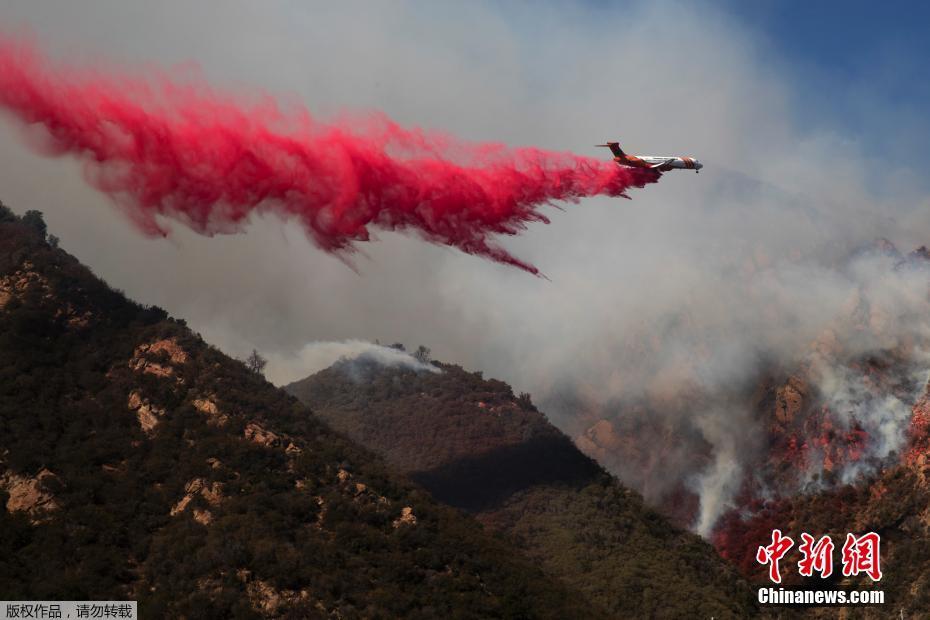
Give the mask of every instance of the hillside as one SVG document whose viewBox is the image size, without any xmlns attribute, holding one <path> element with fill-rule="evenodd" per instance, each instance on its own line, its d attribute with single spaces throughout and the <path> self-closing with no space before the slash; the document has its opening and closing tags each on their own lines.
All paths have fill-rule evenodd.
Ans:
<svg viewBox="0 0 930 620">
<path fill-rule="evenodd" d="M 684 306 L 674 320 L 676 339 L 692 343 L 673 368 L 646 367 L 644 373 L 655 380 L 655 389 L 644 391 L 635 386 L 609 402 L 564 397 L 573 422 L 567 426 L 580 449 L 610 470 L 672 521 L 710 535 L 723 513 L 730 508 L 745 512 L 754 502 L 837 488 L 852 481 L 879 476 L 884 469 L 898 465 L 912 408 L 925 392 L 930 344 L 930 253 L 924 246 L 903 253 L 887 239 L 879 238 L 868 244 L 843 249 L 832 267 L 849 284 L 842 301 L 815 330 L 788 329 L 741 368 L 738 376 L 703 384 L 701 376 L 726 351 L 725 338 L 712 336 Z M 630 346 L 648 360 L 659 355 L 664 345 L 646 330 L 630 334 Z M 751 299 L 753 284 L 772 275 L 760 266 L 735 275 L 745 299 Z M 806 304 L 808 295 L 794 285 L 788 289 Z M 784 340 L 796 335 L 797 341 L 779 352 Z M 784 314 L 774 313 L 771 321 L 784 321 Z"/>
<path fill-rule="evenodd" d="M 837 586 L 884 590 L 888 606 L 905 615 L 930 611 L 930 486 L 927 482 L 930 445 L 930 396 L 927 366 L 930 254 L 925 246 L 904 254 L 883 238 L 852 251 L 846 265 L 870 264 L 882 286 L 899 286 L 913 302 L 874 295 L 864 286 L 850 297 L 832 327 L 818 334 L 795 357 L 759 365 L 750 379 L 719 400 L 733 412 L 730 423 L 742 433 L 740 449 L 726 456 L 734 472 L 731 501 L 723 502 L 705 531 L 723 556 L 735 562 L 742 575 L 754 583 L 764 583 L 766 570 L 756 561 L 757 546 L 768 543 L 775 528 L 799 542 L 801 532 L 828 534 L 841 545 L 847 533 L 880 533 L 884 576 L 878 585 L 867 579 L 845 579 L 837 572 L 826 582 L 817 577 L 804 583 L 794 565 L 787 570 L 787 584 L 820 587 Z M 703 434 L 694 432 L 699 412 L 711 409 L 715 400 L 692 385 L 675 393 L 675 399 L 664 397 L 581 410 L 577 444 L 636 489 L 642 489 L 654 507 L 676 523 L 698 524 L 699 489 L 687 484 L 694 471 L 713 469 L 713 447 Z M 705 362 L 695 358 L 678 368 L 691 374 Z M 849 617 L 885 617 L 879 611 L 853 610 Z M 841 549 L 834 549 L 834 565 L 841 565 Z M 830 617 L 829 609 L 810 612 Z"/>
<path fill-rule="evenodd" d="M 860 589 L 879 587 L 885 591 L 886 600 L 893 609 L 909 614 L 930 610 L 930 462 L 927 455 L 930 444 L 930 395 L 925 394 L 915 405 L 908 435 L 908 447 L 899 464 L 885 468 L 878 475 L 834 488 L 756 503 L 748 511 L 732 511 L 725 516 L 716 532 L 715 543 L 722 554 L 737 563 L 744 575 L 761 576 L 762 567 L 754 559 L 754 542 L 769 536 L 773 528 L 781 528 L 786 535 L 799 540 L 800 532 L 817 532 L 830 535 L 835 541 L 842 541 L 847 532 L 863 533 L 873 531 L 881 535 L 881 562 L 884 575 L 878 586 L 867 577 L 844 578 L 838 571 L 828 582 L 845 586 L 853 585 Z M 795 571 L 787 571 L 786 583 L 795 584 L 804 583 Z M 808 581 L 821 587 L 819 576 Z M 840 558 L 837 550 L 835 561 L 838 565 Z"/>
<path fill-rule="evenodd" d="M 382 455 L 442 501 L 476 515 L 487 526 L 506 535 L 553 576 L 584 593 L 594 603 L 608 610 L 611 617 L 746 617 L 754 614 L 753 591 L 701 538 L 674 527 L 579 450 L 535 408 L 527 395 L 515 396 L 508 385 L 450 365 L 438 364 L 441 374 L 387 367 L 362 359 L 343 362 L 285 388 L 340 431 Z"/>
<path fill-rule="evenodd" d="M 294 399 L 211 346 L 160 309 L 139 306 L 107 286 L 47 237 L 40 216 L 17 217 L 0 205 L 0 506 L 0 599 L 138 599 L 143 618 L 357 617 L 564 618 L 597 615 L 577 594 L 543 574 L 510 545 L 485 533 L 478 523 L 443 505 L 387 470 L 380 459 L 331 430 Z"/>
</svg>

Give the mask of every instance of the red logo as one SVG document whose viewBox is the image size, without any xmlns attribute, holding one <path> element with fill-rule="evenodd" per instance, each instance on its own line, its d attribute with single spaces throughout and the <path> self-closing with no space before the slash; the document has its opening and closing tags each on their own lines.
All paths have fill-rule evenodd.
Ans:
<svg viewBox="0 0 930 620">
<path fill-rule="evenodd" d="M 863 572 L 874 581 L 879 581 L 882 577 L 880 562 L 880 534 L 870 532 L 857 537 L 851 533 L 847 534 L 845 543 L 842 548 L 842 575 L 847 576 L 856 576 Z M 801 533 L 802 543 L 797 547 L 803 556 L 798 563 L 799 575 L 811 578 L 816 570 L 822 578 L 827 578 L 833 574 L 833 556 L 835 545 L 827 534 L 818 539 L 807 533 Z M 782 577 L 778 563 L 794 545 L 794 541 L 789 537 L 782 534 L 781 530 L 776 529 L 772 531 L 771 544 L 758 547 L 756 559 L 760 564 L 769 566 L 769 579 L 775 583 L 781 583 Z"/>
<path fill-rule="evenodd" d="M 871 532 L 858 537 L 849 532 L 842 550 L 843 576 L 854 576 L 864 571 L 873 581 L 879 581 L 882 577 L 880 566 L 880 537 L 877 533 Z"/>
<path fill-rule="evenodd" d="M 788 551 L 794 545 L 794 541 L 788 537 L 783 537 L 779 528 L 772 531 L 772 540 L 771 544 L 765 547 L 760 546 L 757 551 L 756 559 L 761 565 L 769 564 L 769 579 L 775 583 L 781 583 L 781 577 L 779 569 L 778 562 Z"/>
<path fill-rule="evenodd" d="M 806 533 L 801 533 L 802 542 L 799 548 L 804 557 L 798 564 L 800 575 L 810 577 L 816 569 L 820 574 L 821 578 L 828 578 L 833 573 L 833 556 L 834 544 L 828 535 L 823 536 L 814 544 L 814 537 Z"/>
</svg>

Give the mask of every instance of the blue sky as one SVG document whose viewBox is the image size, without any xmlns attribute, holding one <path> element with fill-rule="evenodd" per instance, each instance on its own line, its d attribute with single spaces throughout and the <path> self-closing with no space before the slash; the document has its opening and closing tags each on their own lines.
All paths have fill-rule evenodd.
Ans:
<svg viewBox="0 0 930 620">
<path fill-rule="evenodd" d="M 861 0 L 842 2 L 807 2 L 796 0 L 758 0 L 751 2 L 724 0 L 719 5 L 750 30 L 759 34 L 770 48 L 772 62 L 781 65 L 796 82 L 800 122 L 805 121 L 836 126 L 861 138 L 880 155 L 896 155 L 904 159 L 921 158 L 905 164 L 912 165 L 922 160 L 928 135 L 930 103 L 930 4 L 921 2 L 868 2 Z"/>
<path fill-rule="evenodd" d="M 758 70 L 770 74 L 774 82 L 788 86 L 784 93 L 788 98 L 794 127 L 816 134 L 831 132 L 850 145 L 850 157 L 869 161 L 883 180 L 895 185 L 903 181 L 926 193 L 930 185 L 923 172 L 930 125 L 930 2 L 903 2 L 788 0 L 700 0 L 693 2 L 650 0 L 589 0 L 570 11 L 556 10 L 566 32 L 583 32 L 592 39 L 605 40 L 605 50 L 611 47 L 610 37 L 615 37 L 624 23 L 641 19 L 656 8 L 668 15 L 667 30 L 676 33 L 676 18 L 691 11 L 701 14 L 708 24 L 717 24 L 748 43 Z M 527 10 L 528 4 L 519 4 L 505 9 L 518 31 L 538 32 L 547 12 Z M 560 50 L 547 50 L 543 41 L 535 53 L 552 61 Z M 721 31 L 706 33 L 710 48 Z M 566 3 L 553 2 L 550 6 L 565 9 Z M 681 58 L 676 61 L 688 65 L 694 58 Z M 656 56 L 665 58 L 665 50 L 656 49 Z"/>
<path fill-rule="evenodd" d="M 897 92 L 891 94 L 909 96 L 919 87 L 910 80 L 927 76 L 926 60 L 930 52 L 930 5 L 920 2 L 879 3 L 856 0 L 848 2 L 817 2 L 761 0 L 752 2 L 739 2 L 727 0 L 723 6 L 751 27 L 763 32 L 772 39 L 787 61 L 797 64 L 799 69 L 813 71 L 851 81 L 863 79 L 876 71 L 886 71 L 888 61 L 899 62 L 900 74 L 888 76 L 895 85 Z"/>
</svg>

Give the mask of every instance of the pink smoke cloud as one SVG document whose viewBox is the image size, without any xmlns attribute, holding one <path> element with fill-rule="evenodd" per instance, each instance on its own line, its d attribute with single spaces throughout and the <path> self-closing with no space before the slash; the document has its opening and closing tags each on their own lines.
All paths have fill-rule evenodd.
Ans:
<svg viewBox="0 0 930 620">
<path fill-rule="evenodd" d="M 549 222 L 539 208 L 557 201 L 575 201 L 593 195 L 626 196 L 626 190 L 657 181 L 658 172 L 622 168 L 609 161 L 533 148 L 509 148 L 497 143 L 468 143 L 442 133 L 403 128 L 381 114 L 319 123 L 304 108 L 283 112 L 272 99 L 248 106 L 214 93 L 199 80 L 180 82 L 163 74 L 148 80 L 52 65 L 34 45 L 0 38 L 0 105 L 23 123 L 44 128 L 43 144 L 33 144 L 47 155 L 82 157 L 88 182 L 113 197 L 146 235 L 167 235 L 164 219 L 177 221 L 204 235 L 240 232 L 255 211 L 271 211 L 287 219 L 296 219 L 314 242 L 324 250 L 345 256 L 360 241 L 369 241 L 372 229 L 413 231 L 432 243 L 443 244 L 538 274 L 536 267 L 515 257 L 492 241 L 495 235 L 516 235 L 530 222 Z"/>
</svg>

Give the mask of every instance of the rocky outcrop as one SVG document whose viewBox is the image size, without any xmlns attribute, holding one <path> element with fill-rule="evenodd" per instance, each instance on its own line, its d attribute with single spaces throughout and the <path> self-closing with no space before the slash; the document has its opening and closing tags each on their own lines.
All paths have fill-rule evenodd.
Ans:
<svg viewBox="0 0 930 620">
<path fill-rule="evenodd" d="M 310 603 L 312 599 L 307 589 L 298 590 L 280 589 L 274 588 L 269 582 L 259 579 L 253 578 L 251 571 L 241 568 L 236 574 L 239 580 L 246 584 L 246 591 L 253 609 L 264 617 L 277 617 L 284 611 L 299 603 Z M 314 606 L 320 612 L 327 611 L 318 600 Z"/>
<path fill-rule="evenodd" d="M 157 354 L 163 352 L 167 353 L 169 360 L 174 364 L 183 364 L 187 362 L 189 358 L 187 353 L 178 345 L 176 339 L 165 339 L 154 342 L 147 346 L 143 345 L 137 348 L 137 354 L 140 350 L 151 354 Z"/>
<path fill-rule="evenodd" d="M 161 408 L 153 406 L 147 399 L 143 398 L 139 390 L 134 390 L 129 395 L 127 405 L 128 409 L 135 412 L 140 425 L 142 429 L 147 435 L 151 436 L 159 422 L 159 418 L 164 416 L 166 412 Z"/>
<path fill-rule="evenodd" d="M 208 424 L 216 426 L 223 426 L 228 422 L 229 418 L 227 415 L 221 412 L 214 399 L 216 397 L 196 399 L 191 402 L 193 406 L 207 417 Z"/>
<path fill-rule="evenodd" d="M 399 517 L 393 521 L 393 527 L 396 529 L 405 526 L 413 526 L 417 524 L 417 519 L 413 512 L 412 507 L 403 507 L 400 517 Z"/>
<path fill-rule="evenodd" d="M 34 265 L 28 261 L 24 261 L 22 268 L 11 274 L 0 278 L 0 309 L 3 309 L 9 301 L 15 297 L 20 297 L 28 291 L 32 289 L 40 289 L 47 297 L 51 295 L 49 282 L 45 276 L 34 271 Z"/>
<path fill-rule="evenodd" d="M 199 495 L 211 506 L 219 506 L 223 499 L 223 485 L 219 482 L 214 482 L 210 485 L 204 478 L 196 478 L 188 482 L 185 488 L 185 494 L 170 510 L 170 516 L 175 516 L 185 511 L 189 504 Z M 194 519 L 205 525 L 212 521 L 212 515 L 209 510 L 199 509 L 193 509 L 193 515 Z"/>
<path fill-rule="evenodd" d="M 0 311 L 14 298 L 23 298 L 29 291 L 37 291 L 41 296 L 44 303 L 55 299 L 52 285 L 46 276 L 35 270 L 35 266 L 29 261 L 25 261 L 20 269 L 9 275 L 0 277 Z M 61 306 L 54 310 L 53 318 L 58 319 L 64 319 L 68 326 L 72 328 L 83 328 L 89 325 L 93 317 L 92 311 L 79 309 L 70 301 L 64 301 Z"/>
<path fill-rule="evenodd" d="M 93 318 L 93 314 L 89 311 L 79 311 L 71 302 L 66 302 L 65 305 L 57 310 L 54 315 L 57 320 L 64 317 L 69 327 L 79 329 L 87 327 Z"/>
<path fill-rule="evenodd" d="M 248 440 L 266 447 L 273 447 L 280 444 L 280 437 L 272 431 L 266 429 L 257 423 L 252 422 L 247 424 L 244 430 L 244 437 Z"/>
<path fill-rule="evenodd" d="M 33 477 L 19 475 L 9 471 L 0 477 L 0 487 L 8 493 L 6 508 L 8 512 L 27 512 L 31 517 L 34 524 L 41 522 L 47 514 L 59 509 L 54 497 L 46 488 L 47 483 L 57 480 L 57 476 L 47 469 L 42 469 Z"/>
<path fill-rule="evenodd" d="M 175 367 L 186 363 L 190 357 L 179 345 L 174 338 L 159 340 L 152 343 L 139 345 L 135 350 L 133 356 L 129 362 L 129 366 L 132 370 L 161 377 L 169 377 L 175 375 Z"/>
</svg>

